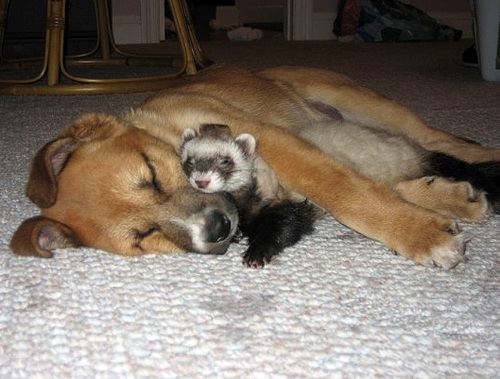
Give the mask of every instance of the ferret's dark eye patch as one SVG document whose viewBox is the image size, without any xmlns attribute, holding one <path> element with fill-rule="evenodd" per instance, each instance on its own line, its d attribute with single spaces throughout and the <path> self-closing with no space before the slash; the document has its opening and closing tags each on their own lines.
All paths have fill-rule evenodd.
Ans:
<svg viewBox="0 0 500 379">
<path fill-rule="evenodd" d="M 194 166 L 195 163 L 193 158 L 188 158 L 183 164 L 183 169 L 188 172 L 191 172 L 193 170 Z"/>
<path fill-rule="evenodd" d="M 222 156 L 218 158 L 217 163 L 221 166 L 225 167 L 229 167 L 233 165 L 233 161 L 231 157 L 227 156 Z"/>
</svg>

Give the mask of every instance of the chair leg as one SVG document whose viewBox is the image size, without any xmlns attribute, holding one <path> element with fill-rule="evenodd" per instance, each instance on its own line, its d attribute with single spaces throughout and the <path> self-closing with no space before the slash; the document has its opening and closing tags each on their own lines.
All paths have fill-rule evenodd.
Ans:
<svg viewBox="0 0 500 379">
<path fill-rule="evenodd" d="M 191 47 L 193 55 L 194 60 L 197 68 L 200 69 L 205 68 L 213 64 L 214 62 L 207 58 L 204 53 L 200 45 L 197 37 L 195 31 L 194 24 L 191 17 L 190 13 L 185 1 L 181 1 L 180 6 L 182 10 L 182 17 L 179 18 L 185 23 L 188 32 L 189 42 L 186 44 Z"/>
<path fill-rule="evenodd" d="M 182 48 L 185 59 L 186 73 L 189 74 L 193 74 L 197 71 L 195 59 L 194 58 L 192 42 L 189 35 L 188 26 L 184 17 L 185 13 L 178 1 L 170 1 L 171 10 L 179 41 Z"/>
<path fill-rule="evenodd" d="M 61 58 L 63 54 L 63 38 L 65 23 L 65 0 L 48 0 L 49 4 L 47 18 L 47 27 L 48 53 L 47 86 L 53 86 L 58 85 L 60 80 L 60 68 Z"/>
<path fill-rule="evenodd" d="M 102 56 L 103 60 L 108 60 L 111 58 L 110 39 L 109 41 L 110 32 L 109 28 L 110 24 L 109 14 L 107 5 L 105 2 L 108 0 L 95 0 L 97 17 L 99 43 Z"/>
<path fill-rule="evenodd" d="M 196 37 L 185 0 L 169 0 L 170 6 L 178 33 L 178 39 L 181 46 L 183 61 L 182 67 L 176 71 L 154 76 L 125 78 L 101 79 L 75 76 L 66 70 L 65 64 L 122 64 L 129 64 L 131 59 L 146 61 L 165 62 L 166 57 L 152 57 L 135 54 L 126 54 L 119 50 L 114 42 L 110 26 L 110 15 L 106 0 L 95 0 L 97 19 L 99 43 L 101 58 L 96 60 L 82 59 L 65 59 L 64 52 L 64 40 L 66 0 L 47 0 L 47 20 L 46 43 L 44 66 L 40 75 L 34 79 L 26 80 L 0 80 L 0 94 L 68 95 L 77 94 L 125 93 L 157 90 L 167 85 L 170 78 L 185 74 L 193 75 L 200 69 L 213 63 L 205 57 Z M 0 12 L 6 9 L 8 0 L 0 0 Z M 74 84 L 60 83 L 63 76 Z M 46 76 L 47 84 L 37 83 Z M 114 58 L 118 54 L 122 58 Z"/>
</svg>

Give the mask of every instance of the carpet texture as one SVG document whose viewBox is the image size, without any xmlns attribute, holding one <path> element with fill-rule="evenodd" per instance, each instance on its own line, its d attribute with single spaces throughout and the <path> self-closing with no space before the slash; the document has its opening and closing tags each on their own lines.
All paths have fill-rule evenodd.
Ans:
<svg viewBox="0 0 500 379">
<path fill-rule="evenodd" d="M 118 114 L 144 99 L 148 94 L 57 97 L 0 97 L 1 154 L 0 327 L 0 378 L 95 378 L 330 378 L 335 377 L 496 378 L 500 369 L 500 285 L 499 281 L 500 217 L 496 215 L 481 225 L 460 224 L 470 238 L 467 251 L 468 262 L 448 271 L 425 268 L 392 254 L 387 248 L 339 224 L 331 216 L 318 223 L 316 231 L 261 270 L 248 269 L 240 263 L 244 244 L 234 244 L 224 256 L 206 256 L 190 254 L 125 258 L 91 249 L 58 250 L 52 260 L 12 256 L 8 248 L 10 237 L 22 220 L 39 213 L 23 194 L 30 161 L 36 151 L 82 112 L 99 111 Z M 414 109 L 432 125 L 500 148 L 500 84 L 482 81 L 477 70 L 461 67 L 460 56 L 469 43 L 343 44 L 332 42 L 287 43 L 279 39 L 265 39 L 249 43 L 214 41 L 204 44 L 209 56 L 216 61 L 257 69 L 280 64 L 297 64 L 328 68 L 345 73 Z"/>
</svg>

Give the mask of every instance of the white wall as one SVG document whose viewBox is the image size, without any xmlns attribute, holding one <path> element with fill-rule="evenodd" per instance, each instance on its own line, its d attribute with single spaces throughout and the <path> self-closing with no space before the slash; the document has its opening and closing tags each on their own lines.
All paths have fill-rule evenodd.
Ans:
<svg viewBox="0 0 500 379">
<path fill-rule="evenodd" d="M 112 20 L 114 37 L 117 44 L 155 43 L 157 43 L 164 39 L 164 0 L 112 0 Z"/>
</svg>

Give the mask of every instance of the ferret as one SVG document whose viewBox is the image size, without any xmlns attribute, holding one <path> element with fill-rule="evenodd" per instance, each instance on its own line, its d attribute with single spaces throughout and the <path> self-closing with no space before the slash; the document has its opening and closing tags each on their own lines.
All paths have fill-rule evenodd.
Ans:
<svg viewBox="0 0 500 379">
<path fill-rule="evenodd" d="M 495 162 L 468 163 L 444 153 L 430 151 L 403 136 L 392 134 L 386 131 L 354 124 L 347 121 L 333 123 L 319 123 L 305 127 L 297 135 L 315 145 L 325 152 L 332 155 L 340 162 L 374 181 L 384 183 L 392 187 L 401 182 L 428 176 L 436 176 L 449 178 L 458 181 L 468 181 L 476 188 L 485 192 L 496 213 L 500 213 L 500 166 Z"/>
<path fill-rule="evenodd" d="M 184 130 L 179 150 L 182 166 L 191 184 L 194 188 L 206 193 L 221 192 L 229 193 L 239 210 L 240 221 L 239 225 L 243 235 L 248 236 L 249 247 L 244 254 L 243 262 L 252 267 L 261 267 L 286 248 L 298 242 L 304 235 L 312 232 L 317 213 L 312 204 L 305 200 L 297 200 L 281 186 L 275 173 L 258 154 L 256 138 L 246 133 L 233 137 L 228 126 L 217 124 L 202 124 L 198 131 L 190 128 Z"/>
</svg>

